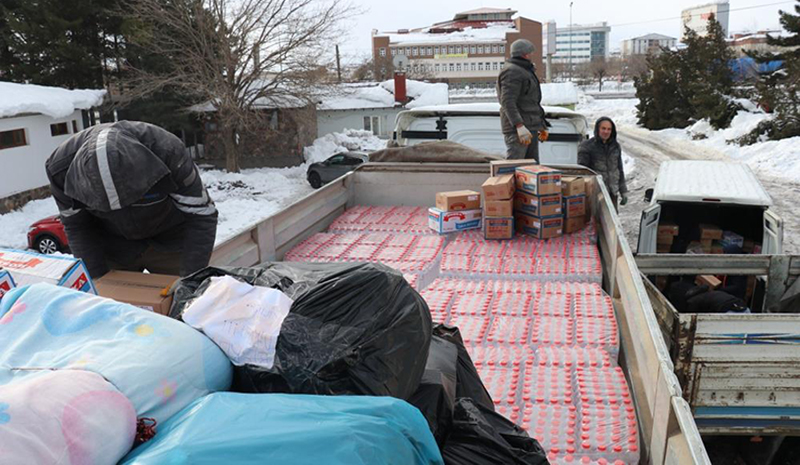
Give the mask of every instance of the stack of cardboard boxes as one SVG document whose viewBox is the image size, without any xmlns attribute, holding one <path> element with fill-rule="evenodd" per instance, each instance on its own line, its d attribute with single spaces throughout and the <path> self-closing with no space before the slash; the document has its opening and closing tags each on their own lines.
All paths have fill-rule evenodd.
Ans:
<svg viewBox="0 0 800 465">
<path fill-rule="evenodd" d="M 679 233 L 679 229 L 678 225 L 671 223 L 665 223 L 658 224 L 657 237 L 657 253 L 670 253 L 675 238 Z"/>
<path fill-rule="evenodd" d="M 483 213 L 483 230 L 485 239 L 512 239 L 514 234 L 514 217 L 513 212 L 515 188 L 515 178 L 511 173 L 498 176 L 493 176 L 487 179 L 482 186 L 484 202 Z"/>
<path fill-rule="evenodd" d="M 581 230 L 587 223 L 587 213 L 588 215 L 586 188 L 584 179 L 581 177 L 568 176 L 562 177 L 561 190 L 563 200 L 564 224 L 564 233 L 569 234 Z"/>
<path fill-rule="evenodd" d="M 460 191 L 440 192 L 436 194 L 436 207 L 429 208 L 428 217 L 429 227 L 441 234 L 464 230 L 481 228 L 482 223 L 481 196 L 478 192 L 467 190 Z"/>
<path fill-rule="evenodd" d="M 561 172 L 545 166 L 537 165 L 517 167 L 515 172 L 516 184 L 516 192 L 514 196 L 514 213 L 518 230 L 541 239 L 546 239 L 561 236 L 564 230 L 564 215 L 562 209 Z"/>
</svg>

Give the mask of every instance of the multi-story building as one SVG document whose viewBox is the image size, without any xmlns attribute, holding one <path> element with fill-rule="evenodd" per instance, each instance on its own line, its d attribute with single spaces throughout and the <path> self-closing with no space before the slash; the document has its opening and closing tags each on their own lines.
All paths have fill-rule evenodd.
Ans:
<svg viewBox="0 0 800 465">
<path fill-rule="evenodd" d="M 622 41 L 622 56 L 638 55 L 657 54 L 661 52 L 662 48 L 671 49 L 677 45 L 677 39 L 669 36 L 653 33 L 642 36 L 628 39 Z"/>
<path fill-rule="evenodd" d="M 510 58 L 510 44 L 521 37 L 530 40 L 536 47 L 533 61 L 537 68 L 537 72 L 542 78 L 542 23 L 522 17 L 514 17 L 518 11 L 510 9 L 482 8 L 456 14 L 452 20 L 437 23 L 429 27 L 411 30 L 403 29 L 393 32 L 372 32 L 373 58 L 375 62 L 402 62 L 411 75 L 447 81 L 453 88 L 469 84 L 476 87 L 494 86 L 498 73 L 503 69 L 505 60 Z M 403 56 L 404 60 L 395 60 Z"/>
<path fill-rule="evenodd" d="M 553 57 L 553 63 L 573 64 L 586 63 L 597 57 L 607 57 L 609 52 L 610 28 L 605 21 L 597 24 L 581 25 L 574 25 L 557 28 L 556 37 L 556 52 Z"/>
<path fill-rule="evenodd" d="M 781 30 L 765 30 L 752 33 L 748 32 L 738 33 L 734 33 L 728 41 L 729 47 L 734 51 L 736 55 L 741 57 L 746 56 L 747 52 L 772 53 L 780 53 L 786 51 L 786 47 L 770 45 L 767 42 L 767 36 L 776 37 L 781 37 L 787 34 Z"/>
<path fill-rule="evenodd" d="M 701 36 L 705 36 L 708 20 L 713 15 L 720 24 L 723 30 L 724 35 L 727 37 L 729 29 L 729 20 L 730 4 L 726 1 L 719 1 L 689 8 L 682 10 L 681 16 L 682 24 L 682 35 L 681 40 L 685 39 L 685 31 L 687 27 L 697 33 Z"/>
</svg>

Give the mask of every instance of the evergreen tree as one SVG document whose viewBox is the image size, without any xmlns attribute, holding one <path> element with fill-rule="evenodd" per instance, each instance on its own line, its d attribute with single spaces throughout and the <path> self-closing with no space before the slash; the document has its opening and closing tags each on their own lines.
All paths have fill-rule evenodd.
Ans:
<svg viewBox="0 0 800 465">
<path fill-rule="evenodd" d="M 767 43 L 773 46 L 786 47 L 779 53 L 749 53 L 758 63 L 765 63 L 779 61 L 783 62 L 782 68 L 777 71 L 761 77 L 755 86 L 761 105 L 774 112 L 774 119 L 764 121 L 749 134 L 738 141 L 743 144 L 751 144 L 756 142 L 763 136 L 769 139 L 776 140 L 792 137 L 800 136 L 800 0 L 798 0 L 794 7 L 796 15 L 780 10 L 780 21 L 783 27 L 790 35 L 779 37 L 768 36 Z"/>
<path fill-rule="evenodd" d="M 661 129 L 671 127 L 683 128 L 698 120 L 707 118 L 714 127 L 721 128 L 727 127 L 739 108 L 729 97 L 733 83 L 729 62 L 734 57 L 727 45 L 722 27 L 713 16 L 709 19 L 706 36 L 701 36 L 687 28 L 685 34 L 685 48 L 677 51 L 663 50 L 661 54 L 648 56 L 648 73 L 634 79 L 640 102 L 636 109 L 640 124 L 650 129 Z"/>
</svg>

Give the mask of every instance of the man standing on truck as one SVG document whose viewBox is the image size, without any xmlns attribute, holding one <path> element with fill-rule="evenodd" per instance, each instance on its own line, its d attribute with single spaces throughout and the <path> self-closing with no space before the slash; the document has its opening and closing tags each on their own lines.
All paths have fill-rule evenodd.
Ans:
<svg viewBox="0 0 800 465">
<path fill-rule="evenodd" d="M 617 140 L 617 134 L 614 122 L 609 117 L 601 117 L 595 122 L 594 137 L 581 143 L 578 152 L 578 164 L 582 165 L 593 170 L 602 176 L 615 207 L 618 211 L 618 205 L 627 205 L 627 190 L 621 154 L 621 147 Z"/>
<path fill-rule="evenodd" d="M 84 261 L 92 277 L 97 278 L 112 270 L 143 271 L 186 276 L 208 265 L 215 240 L 218 213 L 203 184 L 197 168 L 189 156 L 182 141 L 164 129 L 142 122 L 121 121 L 91 127 L 75 135 L 60 145 L 46 162 L 46 170 L 72 252 Z"/>
<path fill-rule="evenodd" d="M 497 93 L 501 106 L 500 113 L 502 130 L 507 150 L 507 159 L 533 159 L 539 162 L 538 142 L 532 134 L 538 134 L 539 141 L 547 141 L 549 124 L 545 121 L 545 112 L 541 105 L 542 94 L 539 80 L 535 73 L 535 68 L 531 60 L 535 49 L 534 45 L 526 39 L 518 39 L 511 44 L 511 59 L 507 61 L 503 71 L 499 74 L 497 84 Z"/>
</svg>

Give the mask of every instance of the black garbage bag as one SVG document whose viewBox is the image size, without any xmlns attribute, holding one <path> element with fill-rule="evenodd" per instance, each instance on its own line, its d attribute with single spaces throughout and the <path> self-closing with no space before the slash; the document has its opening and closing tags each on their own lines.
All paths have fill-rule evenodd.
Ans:
<svg viewBox="0 0 800 465">
<path fill-rule="evenodd" d="M 439 337 L 456 345 L 458 349 L 458 360 L 456 394 L 456 398 L 470 398 L 485 408 L 494 411 L 494 404 L 489 393 L 482 382 L 468 352 L 465 347 L 458 328 L 440 324 L 437 324 L 433 330 L 434 336 Z"/>
<path fill-rule="evenodd" d="M 425 301 L 407 283 L 400 273 L 380 264 L 317 264 L 276 262 L 248 268 L 205 268 L 181 280 L 175 290 L 170 315 L 178 319 L 186 307 L 208 287 L 211 277 L 228 275 L 250 284 L 280 289 L 295 301 L 281 327 L 272 368 L 249 365 L 235 367 L 233 390 L 241 392 L 275 392 L 332 395 L 376 395 L 408 399 L 418 386 L 424 371 L 431 339 L 431 316 Z"/>
<path fill-rule="evenodd" d="M 408 400 L 408 402 L 418 408 L 426 419 L 438 445 L 442 447 L 452 424 L 453 410 L 456 394 L 458 355 L 458 349 L 455 345 L 437 336 L 432 336 L 427 363 L 420 385 Z"/>
<path fill-rule="evenodd" d="M 441 450 L 446 465 L 490 465 L 501 464 L 548 465 L 546 453 L 535 439 L 528 436 L 526 432 L 499 414 L 485 408 L 471 399 L 459 398 L 455 402 L 453 425 L 445 445 Z"/>
</svg>

